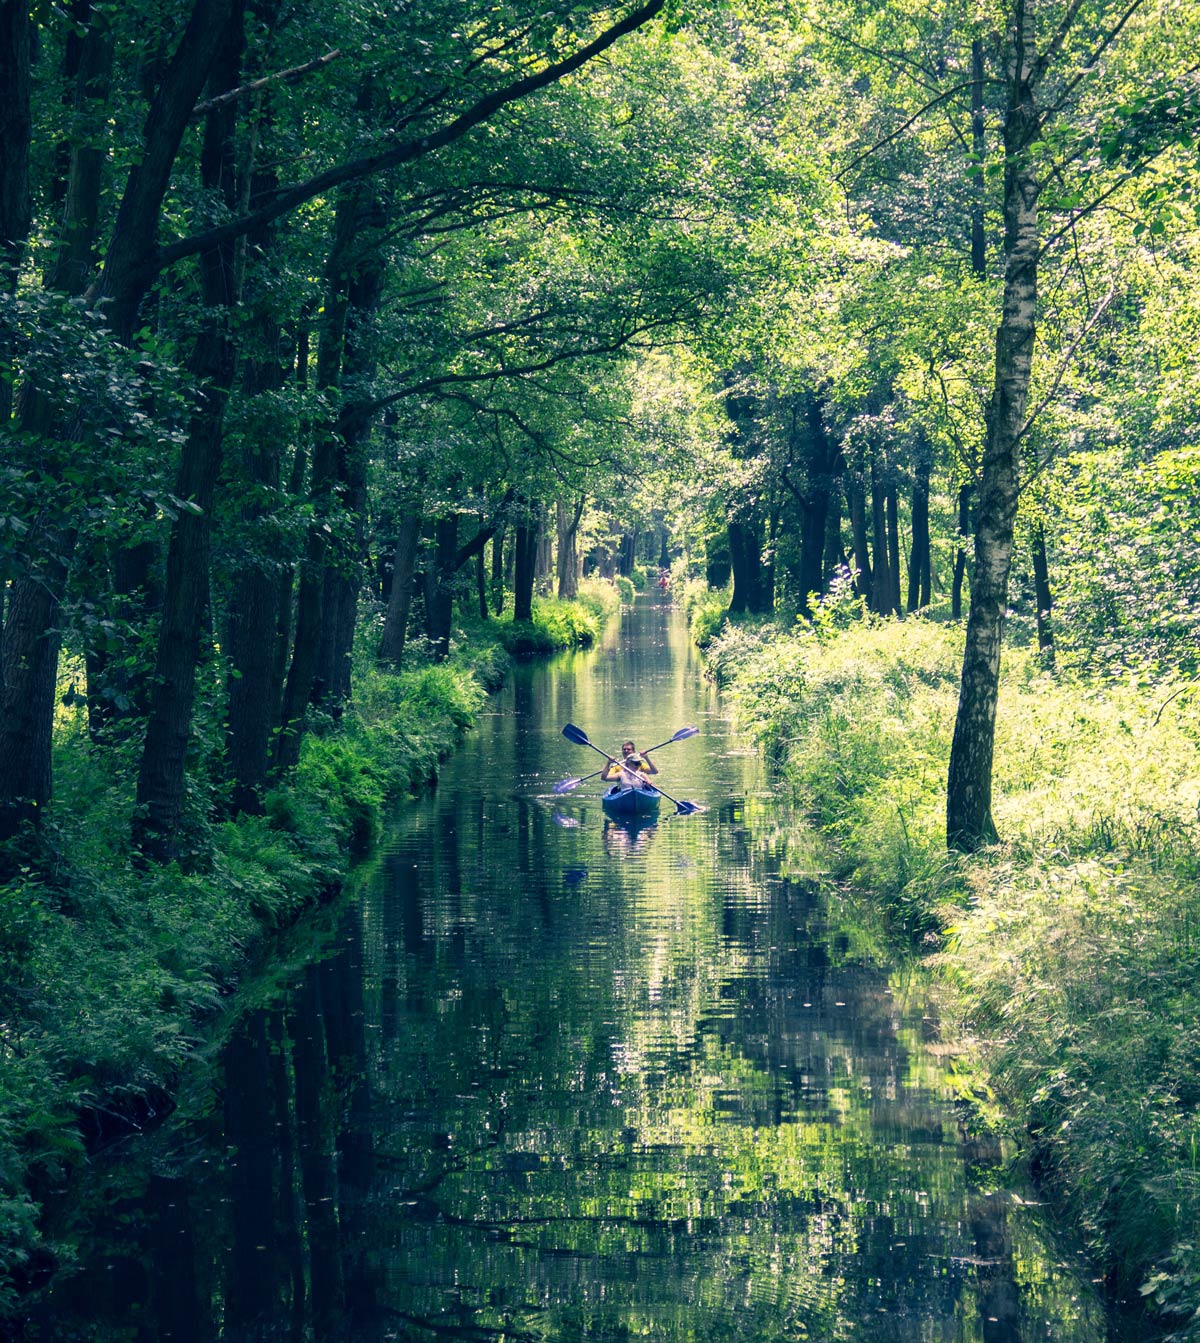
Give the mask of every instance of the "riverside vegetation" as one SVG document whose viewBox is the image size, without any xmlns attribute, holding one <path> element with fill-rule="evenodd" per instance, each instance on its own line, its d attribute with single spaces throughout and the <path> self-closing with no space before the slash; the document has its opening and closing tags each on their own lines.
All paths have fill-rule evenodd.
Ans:
<svg viewBox="0 0 1200 1343">
<path fill-rule="evenodd" d="M 695 587 L 689 594 L 693 633 L 706 644 L 708 665 L 742 725 L 779 767 L 781 779 L 829 841 L 831 874 L 884 903 L 896 929 L 915 941 L 940 985 L 944 1033 L 963 1049 L 958 1068 L 981 1118 L 1021 1136 L 1033 1174 L 1069 1216 L 1116 1297 L 1147 1300 L 1178 1339 L 1199 1337 L 1200 1252 L 1200 946 L 1196 900 L 1200 868 L 1200 776 L 1194 680 L 1184 675 L 1107 677 L 1049 670 L 1030 646 L 1007 650 L 996 755 L 997 817 L 1005 841 L 967 856 L 946 851 L 943 800 L 964 638 L 960 626 L 923 619 L 888 621 L 867 615 L 845 590 L 822 601 L 812 626 L 722 623 L 720 596 Z"/>
<path fill-rule="evenodd" d="M 415 655 L 411 668 L 393 674 L 364 658 L 354 671 L 355 692 L 338 721 L 314 717 L 295 772 L 267 792 L 263 815 L 230 815 L 220 766 L 221 698 L 214 683 L 198 733 L 201 765 L 194 773 L 185 822 L 187 841 L 178 860 L 163 866 L 131 862 L 129 817 L 133 804 L 132 751 L 114 769 L 112 748 L 92 749 L 83 704 L 59 704 L 54 745 L 59 801 L 47 841 L 55 853 L 54 866 L 26 863 L 0 886 L 0 1018 L 4 1023 L 5 1064 L 0 1071 L 0 1319 L 19 1287 L 70 1250 L 41 1241 L 38 1206 L 99 1141 L 144 1125 L 169 1110 L 187 1060 L 235 1014 L 224 1007 L 272 936 L 339 890 L 353 861 L 370 851 L 389 801 L 434 782 L 440 762 L 503 680 L 511 655 L 591 645 L 618 604 L 615 586 L 584 582 L 578 600 L 535 599 L 532 621 L 470 621 L 449 659 L 435 664 Z"/>
</svg>

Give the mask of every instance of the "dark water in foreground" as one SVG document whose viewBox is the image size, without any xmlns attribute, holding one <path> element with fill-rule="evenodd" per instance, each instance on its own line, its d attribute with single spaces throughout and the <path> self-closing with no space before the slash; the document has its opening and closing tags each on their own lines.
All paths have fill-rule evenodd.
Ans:
<svg viewBox="0 0 1200 1343">
<path fill-rule="evenodd" d="M 402 805 L 383 851 L 318 955 L 246 1015 L 190 1115 L 100 1161 L 81 1195 L 90 1222 L 81 1272 L 57 1292 L 28 1337 L 51 1340 L 632 1340 L 826 1340 L 1089 1343 L 1111 1337 L 1089 1291 L 1048 1241 L 1038 1207 L 998 1187 L 985 1150 L 963 1141 L 920 990 L 881 957 L 871 931 L 807 879 L 782 842 L 786 818 L 751 756 L 737 748 L 689 649 L 680 615 L 648 602 L 627 616 L 598 652 L 519 671 L 427 800 Z M 710 809 L 633 831 L 604 820 L 594 784 L 555 800 L 551 784 L 602 762 L 559 735 L 568 719 L 610 747 L 629 734 L 646 746 L 695 721 L 703 734 L 661 752 L 664 787 Z"/>
</svg>

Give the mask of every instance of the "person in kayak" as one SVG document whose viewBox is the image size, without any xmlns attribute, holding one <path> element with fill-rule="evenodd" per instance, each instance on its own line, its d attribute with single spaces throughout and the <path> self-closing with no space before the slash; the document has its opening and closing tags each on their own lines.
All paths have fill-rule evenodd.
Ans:
<svg viewBox="0 0 1200 1343">
<path fill-rule="evenodd" d="M 648 777 L 659 773 L 656 766 L 647 754 L 638 754 L 634 741 L 628 740 L 621 745 L 622 759 L 620 763 L 613 761 L 604 770 L 602 776 L 603 781 L 617 784 L 622 787 L 632 786 L 649 787 Z"/>
</svg>

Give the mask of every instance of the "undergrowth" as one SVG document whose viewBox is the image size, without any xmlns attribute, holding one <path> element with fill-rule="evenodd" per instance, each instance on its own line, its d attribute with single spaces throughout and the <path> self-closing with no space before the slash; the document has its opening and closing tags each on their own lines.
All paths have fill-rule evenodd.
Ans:
<svg viewBox="0 0 1200 1343">
<path fill-rule="evenodd" d="M 574 647 L 590 647 L 596 642 L 607 619 L 619 609 L 621 599 L 617 586 L 598 580 L 584 580 L 575 599 L 534 598 L 532 620 L 527 622 L 507 621 L 489 622 L 486 627 L 510 655 L 517 657 L 543 655 Z"/>
<path fill-rule="evenodd" d="M 1179 681 L 1091 680 L 1047 673 L 1031 651 L 1007 649 L 997 729 L 994 812 L 1004 842 L 966 859 L 945 851 L 944 792 L 962 649 L 960 629 L 919 621 L 871 621 L 813 631 L 730 625 L 708 645 L 708 661 L 743 726 L 780 764 L 784 777 L 816 825 L 831 838 L 838 875 L 884 900 L 897 926 L 926 950 L 939 976 L 948 1028 L 956 1028 L 1014 1122 L 1026 1132 L 1033 1170 L 1079 1229 L 1115 1295 L 1130 1300 L 1142 1292 L 1177 1339 L 1200 1339 L 1200 912 L 1195 898 L 1200 869 L 1200 771 L 1195 687 Z"/>
</svg>

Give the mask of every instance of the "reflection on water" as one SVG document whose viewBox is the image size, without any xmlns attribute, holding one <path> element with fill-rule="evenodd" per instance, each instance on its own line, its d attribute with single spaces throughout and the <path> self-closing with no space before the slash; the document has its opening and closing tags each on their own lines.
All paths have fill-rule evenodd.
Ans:
<svg viewBox="0 0 1200 1343">
<path fill-rule="evenodd" d="M 332 952 L 310 963 L 282 996 L 248 1015 L 224 1051 L 209 1102 L 94 1174 L 82 1270 L 60 1286 L 27 1331 L 29 1339 L 264 1340 L 831 1340 L 1089 1343 L 1110 1336 L 1086 1288 L 1057 1260 L 1034 1208 L 994 1185 L 995 1152 L 963 1137 L 933 1053 L 924 1002 L 880 959 L 870 933 L 812 883 L 789 876 L 786 852 L 771 836 L 788 828 L 751 758 L 735 746 L 687 646 L 681 620 L 650 604 L 639 608 L 599 652 L 520 672 L 429 799 L 404 805 L 368 888 L 345 909 Z M 579 722 L 595 741 L 654 740 L 695 720 L 703 735 L 660 752 L 664 785 L 707 806 L 704 814 L 625 825 L 603 817 L 595 788 L 555 797 L 552 783 L 579 770 L 579 751 L 559 736 L 564 722 Z"/>
</svg>

